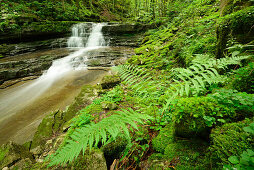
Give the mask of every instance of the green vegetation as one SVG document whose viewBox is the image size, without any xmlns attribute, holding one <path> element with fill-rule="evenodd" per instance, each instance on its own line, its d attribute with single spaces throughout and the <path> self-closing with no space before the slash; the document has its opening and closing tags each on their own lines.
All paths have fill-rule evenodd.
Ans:
<svg viewBox="0 0 254 170">
<path fill-rule="evenodd" d="M 156 28 L 145 32 L 141 46 L 135 50 L 135 55 L 128 59 L 127 63 L 113 68 L 117 75 L 104 77 L 100 85 L 96 87 L 84 87 L 85 94 L 78 96 L 75 103 L 69 107 L 66 113 L 71 113 L 61 116 L 70 126 L 64 141 L 57 151 L 50 155 L 45 163 L 49 166 L 56 166 L 71 163 L 79 164 L 78 160 L 82 155 L 95 148 L 103 151 L 108 168 L 115 162 L 114 166 L 120 169 L 150 168 L 173 169 L 231 169 L 253 169 L 254 165 L 253 158 L 254 152 L 253 134 L 254 88 L 253 40 L 254 10 L 252 0 L 192 0 L 162 0 L 94 1 L 73 1 L 55 2 L 51 1 L 19 3 L 25 5 L 32 4 L 36 7 L 29 7 L 31 13 L 38 21 L 45 20 L 50 23 L 57 21 L 71 20 L 80 21 L 94 21 L 119 20 L 153 24 Z M 45 10 L 52 9 L 54 15 L 49 15 L 52 11 L 37 10 L 43 3 L 47 4 Z M 91 102 L 86 99 L 94 93 L 94 88 L 98 97 Z M 55 4 L 51 9 L 50 4 Z M 16 29 L 16 25 L 10 25 Z M 55 124 L 57 128 L 62 127 Z"/>
</svg>

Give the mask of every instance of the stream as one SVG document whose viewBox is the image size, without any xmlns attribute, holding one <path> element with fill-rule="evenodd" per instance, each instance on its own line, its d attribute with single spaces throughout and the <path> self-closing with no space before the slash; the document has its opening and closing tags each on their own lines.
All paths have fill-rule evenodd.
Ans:
<svg viewBox="0 0 254 170">
<path fill-rule="evenodd" d="M 13 83 L 5 85 L 0 91 L 0 144 L 3 144 L 11 140 L 17 143 L 22 144 L 32 139 L 37 127 L 41 121 L 43 117 L 52 111 L 59 110 L 65 110 L 79 93 L 82 86 L 86 84 L 97 84 L 105 75 L 109 74 L 106 68 L 110 67 L 127 58 L 133 54 L 133 49 L 129 47 L 116 47 L 109 46 L 109 40 L 105 40 L 103 33 L 101 31 L 105 23 L 80 23 L 72 27 L 72 36 L 66 40 L 67 48 L 47 49 L 5 58 L 0 60 L 0 66 L 4 69 L 9 71 L 12 70 L 17 71 L 12 67 L 21 64 L 28 64 L 29 67 L 41 65 L 41 61 L 45 55 L 49 56 L 54 55 L 58 57 L 53 58 L 47 70 L 42 70 L 42 74 L 37 75 L 38 78 L 29 79 L 26 81 L 15 81 L 11 80 Z M 10 68 L 10 63 L 12 64 Z"/>
</svg>

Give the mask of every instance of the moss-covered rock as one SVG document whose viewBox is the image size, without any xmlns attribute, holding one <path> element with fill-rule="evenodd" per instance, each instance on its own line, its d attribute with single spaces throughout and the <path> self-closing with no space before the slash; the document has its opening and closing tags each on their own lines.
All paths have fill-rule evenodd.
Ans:
<svg viewBox="0 0 254 170">
<path fill-rule="evenodd" d="M 64 114 L 63 118 L 65 122 L 67 122 L 75 116 L 77 115 L 75 114 L 79 112 L 78 111 L 84 108 L 88 105 L 92 103 L 92 98 L 96 96 L 97 95 L 96 93 L 99 88 L 98 86 L 96 86 L 86 85 L 82 87 L 81 91 L 77 97 L 75 99 L 74 103 L 69 106 L 67 110 Z"/>
<path fill-rule="evenodd" d="M 231 156 L 239 156 L 248 148 L 254 148 L 254 138 L 248 133 L 243 130 L 243 128 L 249 125 L 253 120 L 247 119 L 241 122 L 224 124 L 223 126 L 213 129 L 211 135 L 210 134 L 211 142 L 210 151 L 212 156 L 211 157 L 213 161 L 213 162 L 225 164 L 229 164 L 228 158 Z"/>
<path fill-rule="evenodd" d="M 253 73 L 254 66 L 254 62 L 250 63 L 246 66 L 239 69 L 235 71 L 235 74 L 231 80 L 233 81 L 231 83 L 230 81 L 230 86 L 235 89 L 242 92 L 252 93 L 253 95 L 254 91 L 254 71 Z"/>
<path fill-rule="evenodd" d="M 174 138 L 174 130 L 172 125 L 170 124 L 168 125 L 161 130 L 160 131 L 157 137 L 155 137 L 152 141 L 152 145 L 153 147 L 157 152 L 164 153 L 165 148 L 170 144 L 173 142 Z"/>
<path fill-rule="evenodd" d="M 206 156 L 205 155 L 208 145 L 206 142 L 200 140 L 196 140 L 192 139 L 191 140 L 185 139 L 179 139 L 170 144 L 166 147 L 164 155 L 165 155 L 165 159 L 170 162 L 174 163 L 177 169 L 209 169 L 210 163 L 206 160 Z"/>
<path fill-rule="evenodd" d="M 71 169 L 79 170 L 90 169 L 102 170 L 106 170 L 107 168 L 106 160 L 105 159 L 102 151 L 98 149 L 93 149 L 91 152 L 87 151 L 84 155 L 80 155 L 73 163 L 69 163 L 71 164 L 67 167 L 71 167 Z"/>
<path fill-rule="evenodd" d="M 40 145 L 43 146 L 46 142 L 46 140 L 50 138 L 53 134 L 58 133 L 61 128 L 63 124 L 63 118 L 62 120 L 63 112 L 61 111 L 57 111 L 51 113 L 44 118 L 37 129 L 37 130 L 33 138 L 32 144 L 31 145 L 31 149 L 32 149 Z"/>
<path fill-rule="evenodd" d="M 33 157 L 31 153 L 24 147 L 20 145 L 18 145 L 12 142 L 10 142 L 4 145 L 0 148 L 0 169 L 4 168 L 5 167 L 10 167 L 22 159 L 26 159 L 27 158 L 31 160 L 32 162 L 33 158 Z"/>
<path fill-rule="evenodd" d="M 109 101 L 105 101 L 101 103 L 102 108 L 108 110 L 116 110 L 118 108 L 116 104 L 112 102 Z"/>
<path fill-rule="evenodd" d="M 175 102 L 172 106 L 172 120 L 174 123 L 175 132 L 176 136 L 185 137 L 189 138 L 190 137 L 202 137 L 207 138 L 210 133 L 210 128 L 216 124 L 220 124 L 220 123 L 233 121 L 236 117 L 236 113 L 232 110 L 224 106 L 219 104 L 213 99 L 206 97 L 191 97 L 189 98 L 181 98 L 175 101 Z"/>
<path fill-rule="evenodd" d="M 243 44 L 248 43 L 253 40 L 254 34 L 253 26 L 254 24 L 254 7 L 252 6 L 251 6 L 225 16 L 225 17 L 220 18 L 220 21 L 218 22 L 217 33 L 217 50 L 216 54 L 217 58 L 220 58 L 224 56 L 224 50 L 226 49 L 229 38 L 230 37 L 236 38 L 238 42 L 243 43 Z"/>
<path fill-rule="evenodd" d="M 104 152 L 105 160 L 106 158 L 108 168 L 109 168 L 111 164 L 112 164 L 115 159 L 119 159 L 122 154 L 122 153 L 125 149 L 127 145 L 127 140 L 121 137 L 119 137 L 115 140 L 117 141 L 114 141 L 106 145 L 102 148 L 103 154 Z"/>
<path fill-rule="evenodd" d="M 101 82 L 101 85 L 103 89 L 108 89 L 113 87 L 120 83 L 120 77 L 117 75 L 110 75 L 103 77 L 103 78 Z"/>
</svg>

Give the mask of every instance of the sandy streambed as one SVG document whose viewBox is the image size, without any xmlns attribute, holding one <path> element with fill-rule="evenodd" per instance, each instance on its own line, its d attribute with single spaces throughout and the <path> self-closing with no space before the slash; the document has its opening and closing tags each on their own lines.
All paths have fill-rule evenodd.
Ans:
<svg viewBox="0 0 254 170">
<path fill-rule="evenodd" d="M 108 72 L 103 70 L 85 70 L 81 71 L 74 71 L 67 74 L 66 76 L 55 82 L 45 91 L 43 93 L 39 93 L 41 89 L 34 89 L 26 92 L 21 95 L 17 95 L 17 93 L 31 84 L 36 80 L 31 81 L 23 83 L 22 82 L 8 88 L 0 90 L 0 144 L 6 143 L 7 141 L 11 140 L 17 143 L 23 143 L 32 139 L 37 127 L 44 116 L 52 111 L 58 110 L 59 109 L 64 110 L 74 99 L 80 91 L 81 87 L 86 84 L 95 84 L 101 80 L 104 75 L 108 74 Z"/>
</svg>

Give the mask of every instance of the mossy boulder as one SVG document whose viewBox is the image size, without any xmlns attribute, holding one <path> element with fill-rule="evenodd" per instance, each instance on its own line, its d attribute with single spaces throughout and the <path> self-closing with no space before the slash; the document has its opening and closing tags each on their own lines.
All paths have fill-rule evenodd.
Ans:
<svg viewBox="0 0 254 170">
<path fill-rule="evenodd" d="M 102 151 L 98 149 L 94 149 L 91 151 L 85 151 L 87 152 L 83 155 L 81 154 L 74 162 L 70 163 L 71 164 L 67 167 L 71 167 L 71 169 L 79 170 L 90 169 L 102 170 L 106 170 L 107 168 L 106 160 L 105 159 Z"/>
<path fill-rule="evenodd" d="M 250 134 L 244 131 L 243 128 L 248 126 L 253 120 L 247 119 L 245 120 L 240 122 L 223 124 L 223 126 L 213 129 L 210 136 L 211 140 L 211 145 L 209 148 L 213 162 L 225 164 L 229 164 L 228 158 L 231 156 L 239 156 L 248 148 L 253 150 L 254 148 L 254 137 Z"/>
<path fill-rule="evenodd" d="M 235 74 L 232 79 L 232 82 L 230 82 L 230 86 L 235 89 L 241 92 L 254 93 L 254 71 L 253 73 L 254 66 L 254 62 L 250 63 L 246 66 L 238 69 L 238 70 L 235 71 Z"/>
<path fill-rule="evenodd" d="M 224 52 L 227 46 L 227 43 L 230 37 L 234 38 L 239 42 L 243 44 L 244 44 L 248 43 L 253 40 L 254 36 L 254 32 L 253 28 L 254 22 L 254 7 L 252 6 L 251 6 L 225 16 L 226 17 L 221 17 L 218 23 L 217 31 L 217 49 L 216 54 L 217 58 L 220 58 L 224 56 Z"/>
<path fill-rule="evenodd" d="M 109 101 L 105 101 L 101 103 L 102 108 L 108 110 L 116 110 L 118 108 L 116 104 L 112 102 Z"/>
<path fill-rule="evenodd" d="M 190 139 L 192 140 L 184 139 L 177 139 L 166 147 L 165 149 L 164 156 L 167 161 L 174 163 L 176 168 L 179 169 L 209 169 L 210 165 L 210 163 L 208 162 L 205 154 L 208 146 L 208 143 L 205 142 L 201 140 Z"/>
<path fill-rule="evenodd" d="M 157 151 L 157 152 L 164 153 L 165 148 L 170 144 L 173 142 L 174 138 L 174 130 L 172 124 L 170 124 L 168 125 L 161 130 L 160 131 L 157 137 L 155 137 L 152 141 L 152 143 L 153 149 Z"/>
<path fill-rule="evenodd" d="M 12 142 L 10 142 L 4 145 L 0 148 L 0 169 L 4 168 L 5 167 L 10 167 L 20 160 L 28 158 L 29 159 L 32 161 L 33 160 L 33 156 L 32 155 L 29 151 L 29 150 L 24 147 L 20 145 L 18 145 Z"/>
<path fill-rule="evenodd" d="M 40 145 L 43 146 L 46 142 L 47 138 L 48 139 L 54 134 L 60 131 L 63 124 L 63 112 L 61 111 L 57 111 L 51 113 L 44 118 L 37 129 L 36 133 L 35 134 L 31 145 L 31 149 L 32 149 Z"/>
<path fill-rule="evenodd" d="M 189 138 L 192 137 L 197 137 L 208 138 L 210 131 L 211 127 L 220 124 L 224 122 L 230 122 L 234 120 L 237 114 L 231 109 L 219 104 L 215 100 L 208 97 L 191 97 L 189 98 L 182 98 L 175 100 L 173 105 L 171 106 L 172 114 L 172 120 L 174 124 L 175 132 L 176 136 Z"/>
<path fill-rule="evenodd" d="M 98 91 L 100 87 L 96 86 L 86 85 L 82 87 L 81 91 L 77 97 L 76 97 L 74 102 L 69 106 L 67 110 L 64 114 L 63 118 L 65 122 L 67 122 L 73 118 L 73 117 L 77 115 L 78 112 L 86 106 L 92 103 L 92 99 L 97 95 L 97 91 Z"/>
<path fill-rule="evenodd" d="M 235 12 L 248 6 L 250 6 L 254 3 L 249 0 L 221 0 L 220 11 L 221 16 L 224 16 L 233 12 Z"/>
<path fill-rule="evenodd" d="M 122 137 L 118 137 L 116 140 L 116 141 L 111 142 L 103 147 L 102 150 L 104 154 L 105 158 L 107 162 L 108 168 L 109 168 L 111 164 L 112 164 L 115 159 L 119 159 L 122 154 L 122 153 L 125 149 L 127 145 L 127 141 L 126 139 Z"/>
<path fill-rule="evenodd" d="M 103 78 L 101 82 L 102 89 L 107 89 L 112 88 L 117 85 L 121 82 L 120 77 L 117 75 L 110 75 L 103 77 Z"/>
</svg>

